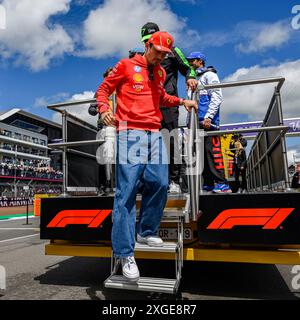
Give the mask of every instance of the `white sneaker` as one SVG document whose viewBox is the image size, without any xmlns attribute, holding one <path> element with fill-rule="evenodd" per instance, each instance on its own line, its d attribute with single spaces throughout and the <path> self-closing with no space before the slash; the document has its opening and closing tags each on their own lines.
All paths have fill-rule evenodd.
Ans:
<svg viewBox="0 0 300 320">
<path fill-rule="evenodd" d="M 123 275 L 127 280 L 135 282 L 138 281 L 140 276 L 138 268 L 135 260 L 133 256 L 128 256 L 130 257 L 121 258 L 122 270 Z"/>
<path fill-rule="evenodd" d="M 163 240 L 160 237 L 156 236 L 149 236 L 143 237 L 138 234 L 137 235 L 137 242 L 142 243 L 144 243 L 150 246 L 157 247 L 162 247 L 164 244 Z"/>
<path fill-rule="evenodd" d="M 171 193 L 181 193 L 181 189 L 179 185 L 180 184 L 177 184 L 173 181 L 171 181 L 170 185 L 169 183 L 169 188 L 168 192 Z"/>
</svg>

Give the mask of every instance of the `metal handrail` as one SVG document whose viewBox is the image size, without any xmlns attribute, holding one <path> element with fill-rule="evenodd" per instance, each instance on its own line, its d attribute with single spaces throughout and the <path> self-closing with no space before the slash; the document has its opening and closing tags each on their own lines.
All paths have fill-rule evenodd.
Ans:
<svg viewBox="0 0 300 320">
<path fill-rule="evenodd" d="M 60 148 L 74 146 L 81 146 L 95 144 L 102 144 L 106 141 L 104 139 L 100 139 L 98 140 L 91 140 L 81 141 L 67 142 L 59 143 L 49 144 L 48 146 L 51 148 Z"/>
<path fill-rule="evenodd" d="M 91 99 L 79 100 L 77 100 L 69 101 L 61 103 L 53 104 L 47 106 L 47 108 L 58 112 L 61 112 L 64 111 L 57 108 L 66 107 L 78 106 L 83 104 L 94 103 L 98 101 L 94 98 Z"/>
<path fill-rule="evenodd" d="M 250 85 L 262 84 L 271 83 L 278 83 L 277 88 L 279 91 L 282 86 L 286 78 L 282 77 L 274 77 L 272 78 L 265 78 L 249 80 L 245 80 L 229 82 L 219 83 L 220 84 L 205 85 L 201 86 L 201 88 L 206 89 L 211 89 L 224 88 L 241 86 Z M 92 99 L 78 100 L 68 101 L 61 103 L 51 104 L 46 108 L 60 112 L 63 111 L 57 108 L 66 107 L 79 106 L 79 105 L 91 103 L 95 103 L 97 102 L 96 98 L 90 98 Z"/>
<path fill-rule="evenodd" d="M 64 176 L 67 171 L 66 161 L 67 161 L 65 153 L 68 146 L 74 146 L 90 144 L 103 143 L 103 141 L 101 140 L 66 142 L 66 122 L 68 115 L 67 110 L 61 110 L 62 107 L 74 107 L 81 106 L 84 104 L 96 103 L 97 101 L 95 98 L 78 101 L 67 101 L 62 103 L 52 104 L 48 106 L 48 109 L 61 113 L 63 117 L 63 142 L 61 143 L 50 144 L 49 147 L 56 148 L 62 148 L 64 152 L 63 161 Z M 273 77 L 271 78 L 264 78 L 258 79 L 237 81 L 206 85 L 198 85 L 197 90 L 208 89 L 212 89 L 236 87 L 250 85 L 273 83 L 277 83 L 275 90 L 278 94 L 286 78 L 282 77 Z M 212 136 L 234 133 L 262 132 L 269 131 L 279 131 L 283 132 L 283 136 L 288 130 L 288 126 L 279 125 L 281 126 L 263 127 L 259 128 L 227 130 L 213 131 L 205 131 L 203 135 Z M 192 207 L 194 207 L 193 214 L 193 218 L 195 218 L 195 214 L 199 205 L 198 199 L 191 199 Z M 198 194 L 198 190 L 197 186 L 200 178 L 198 177 L 193 183 L 192 189 L 195 189 L 195 193 Z M 200 157 L 196 157 L 196 167 L 200 169 Z M 67 178 L 64 177 L 64 188 L 67 186 Z M 198 128 L 193 125 L 194 132 Z M 194 113 L 195 118 L 197 119 L 197 115 Z M 268 108 L 268 113 L 272 104 Z M 273 94 L 272 98 L 272 102 L 274 98 Z"/>
<path fill-rule="evenodd" d="M 280 90 L 286 78 L 282 77 L 274 77 L 272 78 L 265 78 L 249 80 L 243 80 L 239 81 L 227 82 L 216 84 L 207 85 L 203 85 L 203 89 L 211 89 L 224 88 L 241 86 L 250 85 L 262 84 L 273 83 L 278 83 L 277 87 L 277 90 Z"/>
<path fill-rule="evenodd" d="M 204 135 L 209 136 L 214 136 L 218 135 L 220 136 L 225 134 L 234 133 L 243 133 L 256 132 L 275 131 L 282 131 L 287 132 L 289 128 L 288 126 L 268 126 L 270 127 L 253 128 L 237 129 L 233 130 L 231 129 L 227 130 L 211 131 L 206 131 L 205 130 Z"/>
</svg>

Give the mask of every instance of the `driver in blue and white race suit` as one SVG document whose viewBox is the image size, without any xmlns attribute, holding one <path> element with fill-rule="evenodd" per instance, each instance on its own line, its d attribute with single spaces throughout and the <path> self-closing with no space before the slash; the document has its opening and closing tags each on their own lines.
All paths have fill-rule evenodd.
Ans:
<svg viewBox="0 0 300 320">
<path fill-rule="evenodd" d="M 219 130 L 220 114 L 220 107 L 223 101 L 222 90 L 220 89 L 203 89 L 203 85 L 215 84 L 220 83 L 216 70 L 213 66 L 205 67 L 205 65 L 207 58 L 202 52 L 191 52 L 187 58 L 187 59 L 192 67 L 196 71 L 198 83 L 197 97 L 198 105 L 198 109 L 199 127 L 207 131 L 210 130 Z M 232 192 L 225 178 L 224 171 L 224 163 L 222 153 L 220 137 L 218 136 L 212 136 L 208 137 L 205 137 L 204 148 L 204 165 L 203 176 L 204 182 L 203 189 L 206 191 L 211 191 L 215 193 L 227 193 Z"/>
</svg>

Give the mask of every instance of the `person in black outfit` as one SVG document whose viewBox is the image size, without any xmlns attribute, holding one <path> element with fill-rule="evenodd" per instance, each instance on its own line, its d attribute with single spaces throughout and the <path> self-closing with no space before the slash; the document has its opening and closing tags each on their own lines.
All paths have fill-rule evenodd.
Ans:
<svg viewBox="0 0 300 320">
<path fill-rule="evenodd" d="M 196 74 L 189 64 L 181 50 L 177 47 L 172 47 L 172 55 L 168 54 L 161 64 L 161 66 L 166 70 L 166 78 L 164 86 L 165 89 L 168 94 L 178 96 L 178 90 L 177 85 L 179 71 L 186 79 L 187 85 L 193 90 L 195 90 L 197 86 Z M 170 149 L 169 180 L 169 193 L 177 193 L 182 192 L 179 185 L 181 165 L 175 163 L 174 145 L 178 143 L 178 132 L 170 142 Z M 161 125 L 161 129 L 166 129 L 170 132 L 175 129 L 178 129 L 179 111 L 179 107 L 170 108 L 162 106 L 160 108 L 163 118 Z M 151 22 L 147 22 L 141 29 L 141 41 L 145 43 L 150 39 L 151 35 L 159 30 L 158 24 Z"/>
<path fill-rule="evenodd" d="M 296 189 L 300 188 L 300 164 L 299 162 L 296 166 L 296 171 L 293 176 L 292 180 L 292 184 L 291 187 Z"/>
<path fill-rule="evenodd" d="M 234 136 L 235 144 L 234 142 L 235 152 L 233 167 L 233 170 L 235 178 L 235 182 L 236 182 L 238 188 L 238 192 L 242 193 L 246 191 L 247 189 L 246 172 L 247 164 L 247 160 L 245 148 L 247 144 L 247 141 L 241 136 L 243 135 L 236 135 Z M 239 180 L 240 175 L 242 179 L 242 181 L 240 184 L 240 178 Z"/>
</svg>

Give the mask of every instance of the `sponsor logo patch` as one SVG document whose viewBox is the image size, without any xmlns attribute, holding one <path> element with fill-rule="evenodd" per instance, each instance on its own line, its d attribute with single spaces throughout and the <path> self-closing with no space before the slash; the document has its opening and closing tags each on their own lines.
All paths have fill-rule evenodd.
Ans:
<svg viewBox="0 0 300 320">
<path fill-rule="evenodd" d="M 140 84 L 135 84 L 134 83 L 133 88 L 136 92 L 140 92 L 144 89 L 144 85 Z"/>
<path fill-rule="evenodd" d="M 133 80 L 137 83 L 142 83 L 144 80 L 143 76 L 139 73 L 137 73 L 133 75 Z"/>
<path fill-rule="evenodd" d="M 141 67 L 137 66 L 135 66 L 134 69 L 135 72 L 141 72 Z"/>
</svg>

